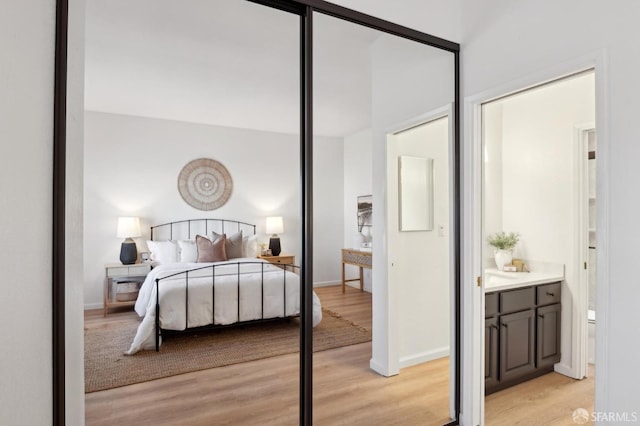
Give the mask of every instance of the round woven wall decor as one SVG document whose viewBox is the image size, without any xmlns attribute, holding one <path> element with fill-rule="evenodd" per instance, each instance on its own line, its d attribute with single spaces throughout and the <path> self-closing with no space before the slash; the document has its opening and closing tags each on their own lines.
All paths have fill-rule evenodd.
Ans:
<svg viewBox="0 0 640 426">
<path fill-rule="evenodd" d="M 225 166 L 216 160 L 211 159 L 201 158 L 192 161 L 185 165 L 178 177 L 178 189 L 183 199 L 191 206 L 197 209 L 207 211 L 216 209 L 224 205 L 230 198 L 233 188 L 233 183 L 232 178 Z"/>
</svg>

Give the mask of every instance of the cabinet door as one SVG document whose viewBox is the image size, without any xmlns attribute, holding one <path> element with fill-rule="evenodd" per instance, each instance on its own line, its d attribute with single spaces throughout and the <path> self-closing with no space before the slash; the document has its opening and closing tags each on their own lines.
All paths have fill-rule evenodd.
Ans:
<svg viewBox="0 0 640 426">
<path fill-rule="evenodd" d="M 551 366 L 560 361 L 561 354 L 560 347 L 561 342 L 560 338 L 561 332 L 561 304 L 554 304 L 537 309 L 537 343 L 536 350 L 537 354 L 536 359 L 537 367 L 540 368 Z"/>
<path fill-rule="evenodd" d="M 498 321 L 497 317 L 485 319 L 485 391 L 498 383 Z"/>
<path fill-rule="evenodd" d="M 535 312 L 532 308 L 528 310 L 506 315 L 500 316 L 500 380 L 505 381 L 515 379 L 532 372 L 535 370 Z"/>
</svg>

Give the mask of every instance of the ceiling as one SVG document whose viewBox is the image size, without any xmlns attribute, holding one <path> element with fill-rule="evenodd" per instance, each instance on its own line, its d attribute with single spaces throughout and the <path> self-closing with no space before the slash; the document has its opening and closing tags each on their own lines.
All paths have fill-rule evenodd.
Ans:
<svg viewBox="0 0 640 426">
<path fill-rule="evenodd" d="M 88 0 L 86 10 L 85 108 L 88 110 L 294 134 L 299 133 L 299 20 L 297 16 L 241 0 Z M 322 15 L 316 15 L 314 22 L 314 128 L 317 135 L 342 137 L 371 126 L 371 87 L 369 47 L 382 33 Z"/>
</svg>

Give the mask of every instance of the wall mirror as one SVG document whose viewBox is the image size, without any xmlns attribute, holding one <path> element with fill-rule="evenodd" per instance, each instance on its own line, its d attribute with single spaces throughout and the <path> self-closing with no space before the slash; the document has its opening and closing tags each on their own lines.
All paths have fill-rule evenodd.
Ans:
<svg viewBox="0 0 640 426">
<path fill-rule="evenodd" d="M 181 330 L 164 311 L 175 310 L 176 321 L 188 315 L 190 328 L 255 321 L 257 334 L 239 327 L 198 332 L 199 339 L 180 334 L 163 338 L 159 351 L 143 350 L 122 359 L 122 351 L 140 349 L 129 340 L 122 343 L 127 347 L 97 353 L 94 341 L 99 326 L 111 327 L 116 320 L 139 336 L 145 331 L 133 309 L 116 308 L 90 322 L 85 335 L 85 407 L 87 423 L 93 423 L 103 406 L 105 391 L 110 393 L 109 403 L 118 404 L 139 381 L 146 381 L 146 396 L 158 402 L 168 395 L 172 401 L 170 410 L 181 414 L 172 421 L 185 424 L 204 422 L 210 424 L 243 423 L 295 422 L 299 416 L 298 399 L 300 376 L 296 360 L 300 337 L 299 319 L 277 323 L 260 322 L 287 311 L 286 316 L 297 314 L 300 284 L 299 269 L 302 250 L 301 225 L 300 104 L 300 15 L 247 1 L 87 0 L 85 23 L 84 201 L 84 278 L 87 315 L 102 304 L 105 264 L 117 261 L 113 218 L 123 214 L 141 217 L 141 237 L 135 239 L 140 251 L 152 246 L 149 227 L 175 221 L 207 218 L 229 219 L 255 225 L 255 236 L 251 227 L 219 222 L 185 222 L 155 229 L 155 247 L 170 240 L 180 247 L 179 262 L 197 234 L 212 238 L 212 232 L 255 237 L 257 243 L 269 244 L 266 217 L 283 217 L 283 230 L 279 232 L 283 252 L 272 262 L 286 262 L 288 271 L 268 265 L 264 273 L 278 276 L 279 286 L 287 286 L 275 305 L 259 295 L 267 283 L 263 279 L 253 282 L 254 290 L 247 288 L 249 271 L 259 263 L 257 249 L 248 264 L 238 263 L 238 296 L 230 300 L 221 291 L 225 274 L 219 267 L 208 272 L 217 276 L 207 283 L 178 278 L 176 284 L 190 295 L 188 305 L 183 298 L 161 298 L 160 327 Z M 225 205 L 209 212 L 185 203 L 176 187 L 182 166 L 197 158 L 211 158 L 225 165 L 233 177 L 234 189 Z M 187 398 L 176 370 L 191 375 L 196 396 Z M 101 421 L 135 424 L 135 413 L 121 409 L 118 419 L 102 417 Z M 183 359 L 159 369 L 162 358 L 174 358 L 177 345 L 184 345 Z M 162 422 L 167 413 L 156 403 L 148 421 Z M 287 407 L 286 414 L 261 410 L 263 404 Z M 137 375 L 126 374 L 125 368 L 110 369 L 125 362 L 137 367 Z M 173 267 L 176 273 L 205 267 L 206 263 Z M 202 358 L 195 355 L 210 340 L 214 349 Z M 226 384 L 225 377 L 237 368 L 242 373 Z M 261 367 L 275 353 L 281 362 Z M 223 305 L 237 307 L 230 318 L 224 311 Z M 252 395 L 253 389 L 268 386 L 270 391 Z M 208 307 L 193 298 L 205 285 L 209 288 L 198 296 Z M 151 273 L 160 274 L 167 265 L 159 264 Z M 110 389 L 106 379 L 123 386 Z M 167 395 L 163 389 L 163 382 L 173 388 Z M 207 179 L 200 170 L 194 180 Z M 145 356 L 149 361 L 146 368 L 140 366 Z M 278 331 L 280 340 L 268 338 Z M 253 296 L 255 304 L 242 302 Z M 144 187 L 137 184 L 144 175 Z"/>
<path fill-rule="evenodd" d="M 457 391 L 455 321 L 455 241 L 457 233 L 453 217 L 455 198 L 454 180 L 455 166 L 452 104 L 455 100 L 454 57 L 452 53 L 396 35 L 315 12 L 313 55 L 314 95 L 314 140 L 320 141 L 332 129 L 343 145 L 343 183 L 326 197 L 342 190 L 344 195 L 344 247 L 352 247 L 354 222 L 357 218 L 358 232 L 366 221 L 362 214 L 370 207 L 361 202 L 370 199 L 373 206 L 372 228 L 360 231 L 372 240 L 372 262 L 363 250 L 343 254 L 345 289 L 327 298 L 330 308 L 371 333 L 371 341 L 349 346 L 350 364 L 335 366 L 328 361 L 329 354 L 314 352 L 315 409 L 314 418 L 320 424 L 348 418 L 355 423 L 365 423 L 371 414 L 327 405 L 323 402 L 338 390 L 346 396 L 358 392 L 363 382 L 375 386 L 380 393 L 366 396 L 376 405 L 376 422 L 392 424 L 401 416 L 411 424 L 444 424 L 455 418 L 455 396 Z M 418 394 L 425 395 L 445 387 L 448 391 L 438 393 L 438 397 L 417 400 L 403 413 L 397 412 L 395 402 L 378 398 L 388 383 L 377 379 L 398 374 L 400 381 L 419 380 Z M 336 159 L 325 157 L 321 143 L 313 146 L 317 167 L 334 164 Z M 340 370 L 340 380 L 324 373 L 328 365 Z M 442 233 L 401 231 L 426 231 L 434 228 L 434 220 L 443 228 Z M 372 368 L 379 376 L 359 375 L 359 370 Z M 331 287 L 315 288 L 321 299 Z M 325 199 L 314 215 L 314 221 L 329 201 Z M 355 196 L 358 200 L 358 215 L 353 213 Z M 322 233 L 320 226 L 314 226 L 315 235 Z M 335 351 L 346 356 L 346 347 Z M 434 189 L 436 164 L 438 186 Z M 443 381 L 434 380 L 436 370 Z M 432 200 L 437 192 L 437 206 Z M 318 257 L 327 254 L 316 250 Z M 403 393 L 402 400 L 412 399 Z M 372 197 L 359 197 L 370 192 Z"/>
<path fill-rule="evenodd" d="M 195 405 L 172 392 L 172 404 L 159 404 L 154 416 L 185 413 L 205 422 L 281 421 L 304 424 L 339 421 L 392 423 L 400 418 L 420 424 L 455 423 L 460 409 L 459 252 L 458 136 L 459 44 L 319 0 L 284 0 L 86 1 L 86 13 L 99 21 L 86 25 L 86 41 L 103 50 L 98 54 L 89 46 L 86 52 L 87 99 L 86 132 L 94 142 L 113 134 L 118 147 L 103 143 L 88 146 L 85 152 L 66 152 L 66 34 L 76 38 L 78 28 L 68 31 L 67 0 L 58 0 L 56 91 L 55 190 L 54 245 L 53 315 L 54 325 L 54 424 L 64 424 L 66 408 L 77 410 L 80 383 L 64 381 L 81 375 L 82 366 L 71 363 L 77 354 L 65 354 L 65 331 L 72 341 L 82 341 L 82 324 L 65 322 L 65 292 L 83 293 L 83 284 L 65 280 L 66 268 L 97 283 L 96 265 L 109 259 L 86 258 L 83 265 L 65 261 L 65 189 L 79 200 L 83 193 L 64 179 L 64 158 L 94 161 L 103 178 L 87 175 L 80 186 L 89 189 L 85 203 L 105 207 L 101 212 L 89 210 L 84 220 L 95 214 L 96 224 L 75 242 L 91 251 L 97 240 L 111 238 L 117 253 L 118 239 L 107 235 L 111 222 L 100 214 L 126 209 L 155 223 L 143 210 L 167 202 L 168 193 L 145 188 L 144 194 L 123 182 L 116 197 L 99 188 L 102 183 L 114 185 L 118 175 L 96 160 L 120 148 L 124 167 L 150 174 L 150 179 L 162 183 L 168 174 L 173 192 L 179 168 L 197 156 L 232 158 L 223 162 L 231 170 L 250 160 L 255 167 L 268 167 L 264 173 L 232 171 L 235 188 L 267 188 L 275 182 L 292 183 L 267 200 L 261 191 L 230 200 L 224 207 L 252 213 L 259 232 L 265 216 L 284 216 L 283 250 L 291 249 L 300 269 L 299 352 L 288 353 L 278 369 L 268 364 L 230 376 L 256 379 L 226 395 L 228 403 Z M 367 322 L 369 338 L 341 348 L 340 357 L 314 340 L 323 334 L 313 327 L 314 291 L 337 279 L 324 277 L 340 265 L 339 250 L 343 237 L 358 227 L 354 198 L 369 193 L 376 206 L 371 235 L 381 245 L 374 257 L 371 293 L 354 289 L 363 300 L 362 316 L 352 322 Z M 434 203 L 434 223 L 444 226 L 443 239 L 425 251 L 423 241 L 407 241 L 418 233 L 398 234 L 398 155 L 414 155 L 401 139 L 391 144 L 392 136 L 415 125 L 445 116 L 446 143 L 439 147 L 445 165 L 441 181 L 442 201 Z M 398 374 L 408 382 L 400 402 L 389 401 L 378 389 L 385 377 Z M 338 389 L 346 399 L 366 385 L 378 408 L 374 414 L 366 404 L 351 409 L 335 396 Z M 435 417 L 425 417 L 425 408 L 433 406 L 410 387 L 417 379 L 439 394 Z M 426 291 L 435 292 L 435 276 L 415 267 L 433 268 L 432 263 L 439 263 L 437 297 L 430 298 L 444 309 L 425 309 Z M 197 399 L 214 398 L 224 380 L 204 380 Z M 334 176 L 337 164 L 345 174 L 355 168 L 364 179 L 357 181 Z M 185 150 L 149 157 L 149 152 L 169 150 L 187 140 L 194 142 Z M 278 168 L 264 160 L 276 151 L 288 165 Z M 389 270 L 386 265 L 396 255 L 410 268 Z M 440 375 L 428 375 L 424 364 L 437 359 Z M 273 410 L 249 410 L 237 401 L 251 401 Z M 93 287 L 84 293 L 98 304 L 101 292 Z M 434 348 L 423 348 L 437 336 L 445 339 Z M 84 33 L 68 52 L 77 56 Z M 118 416 L 125 416 L 123 405 L 107 399 L 109 407 L 119 405 Z M 431 322 L 443 326 L 425 333 L 425 323 Z M 73 116 L 74 135 L 84 125 Z M 246 149 L 238 141 L 262 141 Z M 96 93 L 109 100 L 100 105 L 94 102 Z M 449 113 L 433 113 L 449 104 Z M 183 205 L 172 213 L 190 213 Z M 107 410 L 98 404 L 94 414 Z"/>
<path fill-rule="evenodd" d="M 399 227 L 401 231 L 431 231 L 433 228 L 433 159 L 408 156 L 400 156 L 398 159 L 399 181 Z"/>
</svg>

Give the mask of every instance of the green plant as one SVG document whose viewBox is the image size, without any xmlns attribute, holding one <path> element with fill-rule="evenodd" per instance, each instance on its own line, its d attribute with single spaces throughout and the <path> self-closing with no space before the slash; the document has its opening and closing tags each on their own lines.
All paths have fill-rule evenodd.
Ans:
<svg viewBox="0 0 640 426">
<path fill-rule="evenodd" d="M 490 245 L 498 249 L 504 250 L 508 250 L 513 249 L 519 240 L 519 234 L 514 232 L 508 233 L 502 232 L 498 232 L 494 234 L 489 236 L 487 240 Z"/>
</svg>

